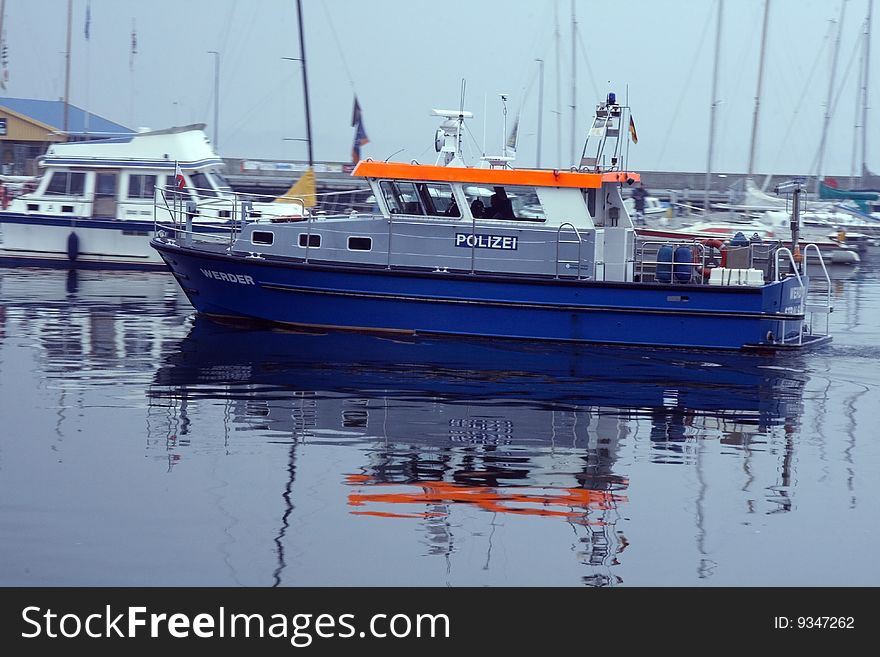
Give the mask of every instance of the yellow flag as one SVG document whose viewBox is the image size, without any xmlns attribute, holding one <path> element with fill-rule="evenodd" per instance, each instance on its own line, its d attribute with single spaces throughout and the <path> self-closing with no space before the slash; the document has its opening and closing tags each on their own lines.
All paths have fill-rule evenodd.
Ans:
<svg viewBox="0 0 880 657">
<path fill-rule="evenodd" d="M 275 199 L 275 203 L 288 203 L 295 202 L 301 199 L 304 203 L 305 207 L 314 207 L 316 204 L 316 181 L 314 171 L 309 167 L 298 180 L 281 196 Z"/>
</svg>

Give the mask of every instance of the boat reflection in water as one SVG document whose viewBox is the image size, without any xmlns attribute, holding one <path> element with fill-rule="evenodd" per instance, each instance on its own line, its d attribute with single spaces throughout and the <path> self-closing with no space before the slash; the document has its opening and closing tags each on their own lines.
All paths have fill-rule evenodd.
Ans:
<svg viewBox="0 0 880 657">
<path fill-rule="evenodd" d="M 628 500 L 629 477 L 635 462 L 682 463 L 699 467 L 699 442 L 710 438 L 735 447 L 795 433 L 806 376 L 790 353 L 780 362 L 772 356 L 559 344 L 430 338 L 388 338 L 356 333 L 300 333 L 250 326 L 245 330 L 195 317 L 189 335 L 167 353 L 149 391 L 151 407 L 174 414 L 174 428 L 181 436 L 192 429 L 190 416 L 198 405 L 222 403 L 232 431 L 258 431 L 290 445 L 283 526 L 275 540 L 278 550 L 277 584 L 285 567 L 282 547 L 293 502 L 291 498 L 299 444 L 359 446 L 361 464 L 340 473 L 351 515 L 370 518 L 416 518 L 423 521 L 431 554 L 448 554 L 455 548 L 451 516 L 462 508 L 485 511 L 491 525 L 500 514 L 553 517 L 580 529 L 578 558 L 593 571 L 582 580 L 589 585 L 614 585 L 615 577 L 610 570 L 629 541 L 617 525 Z M 776 471 L 787 479 L 786 450 Z M 776 502 L 784 510 L 787 505 L 784 491 Z"/>
</svg>

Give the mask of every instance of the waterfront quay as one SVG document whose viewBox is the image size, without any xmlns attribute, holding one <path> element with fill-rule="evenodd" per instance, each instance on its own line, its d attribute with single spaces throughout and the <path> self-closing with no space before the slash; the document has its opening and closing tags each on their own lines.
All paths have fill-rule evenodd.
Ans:
<svg viewBox="0 0 880 657">
<path fill-rule="evenodd" d="M 223 158 L 226 165 L 226 178 L 236 191 L 252 194 L 279 195 L 288 190 L 308 168 L 308 162 L 293 160 L 288 161 L 235 158 Z M 641 181 L 650 194 L 679 208 L 682 213 L 703 208 L 706 198 L 706 172 L 654 171 L 641 171 Z M 319 161 L 313 164 L 318 192 L 348 191 L 359 185 L 350 176 L 355 164 L 348 162 Z M 709 203 L 735 203 L 743 191 L 747 173 L 725 172 L 710 174 Z M 807 177 L 803 174 L 761 174 L 754 175 L 755 184 L 771 193 L 777 184 L 799 177 Z M 838 176 L 849 187 L 859 187 L 858 178 L 850 184 L 849 176 Z"/>
</svg>

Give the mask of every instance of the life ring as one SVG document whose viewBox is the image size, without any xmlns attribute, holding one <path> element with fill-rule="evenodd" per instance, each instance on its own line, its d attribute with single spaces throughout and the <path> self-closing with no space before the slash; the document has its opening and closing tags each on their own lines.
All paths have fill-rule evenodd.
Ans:
<svg viewBox="0 0 880 657">
<path fill-rule="evenodd" d="M 720 267 L 726 267 L 727 261 L 727 246 L 723 240 L 715 238 L 709 238 L 697 241 L 703 248 L 694 249 L 694 263 L 696 272 L 704 278 L 708 278 L 714 266 L 710 266 L 705 261 L 704 254 L 706 248 L 717 249 L 720 253 Z"/>
</svg>

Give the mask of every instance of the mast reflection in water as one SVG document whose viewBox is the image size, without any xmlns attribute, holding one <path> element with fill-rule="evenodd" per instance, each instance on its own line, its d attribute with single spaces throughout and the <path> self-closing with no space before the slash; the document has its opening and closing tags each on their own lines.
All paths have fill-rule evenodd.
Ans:
<svg viewBox="0 0 880 657">
<path fill-rule="evenodd" d="M 227 432 L 258 431 L 290 444 L 287 471 L 290 475 L 280 496 L 281 522 L 274 540 L 278 563 L 273 575 L 274 584 L 285 583 L 285 545 L 296 497 L 297 452 L 297 445 L 356 446 L 363 462 L 336 474 L 348 489 L 349 513 L 371 523 L 369 531 L 396 531 L 378 523 L 420 522 L 427 553 L 450 559 L 466 535 L 487 537 L 484 569 L 490 568 L 494 532 L 514 516 L 542 518 L 541 522 L 561 522 L 570 529 L 577 561 L 588 569 L 581 582 L 601 586 L 622 582 L 613 572 L 629 542 L 619 519 L 626 516 L 632 457 L 621 463 L 622 444 L 647 441 L 649 462 L 694 465 L 700 460 L 699 442 L 708 438 L 739 449 L 761 448 L 773 435 L 788 436 L 796 430 L 805 376 L 768 356 L 424 338 L 394 339 L 349 333 L 305 334 L 254 327 L 225 327 L 196 317 L 189 334 L 161 365 L 149 393 L 154 407 L 177 410 L 177 426 L 187 426 L 193 405 L 223 403 Z M 788 476 L 785 458 L 780 465 L 784 488 Z"/>
<path fill-rule="evenodd" d="M 834 282 L 833 344 L 814 353 L 783 357 L 424 338 L 391 339 L 357 334 L 312 335 L 218 325 L 197 319 L 168 274 L 0 268 L 0 584 L 29 586 L 321 586 L 336 585 L 467 586 L 877 585 L 876 467 L 880 452 L 873 430 L 879 384 L 876 327 L 880 325 L 880 269 L 864 267 L 855 278 Z"/>
</svg>

